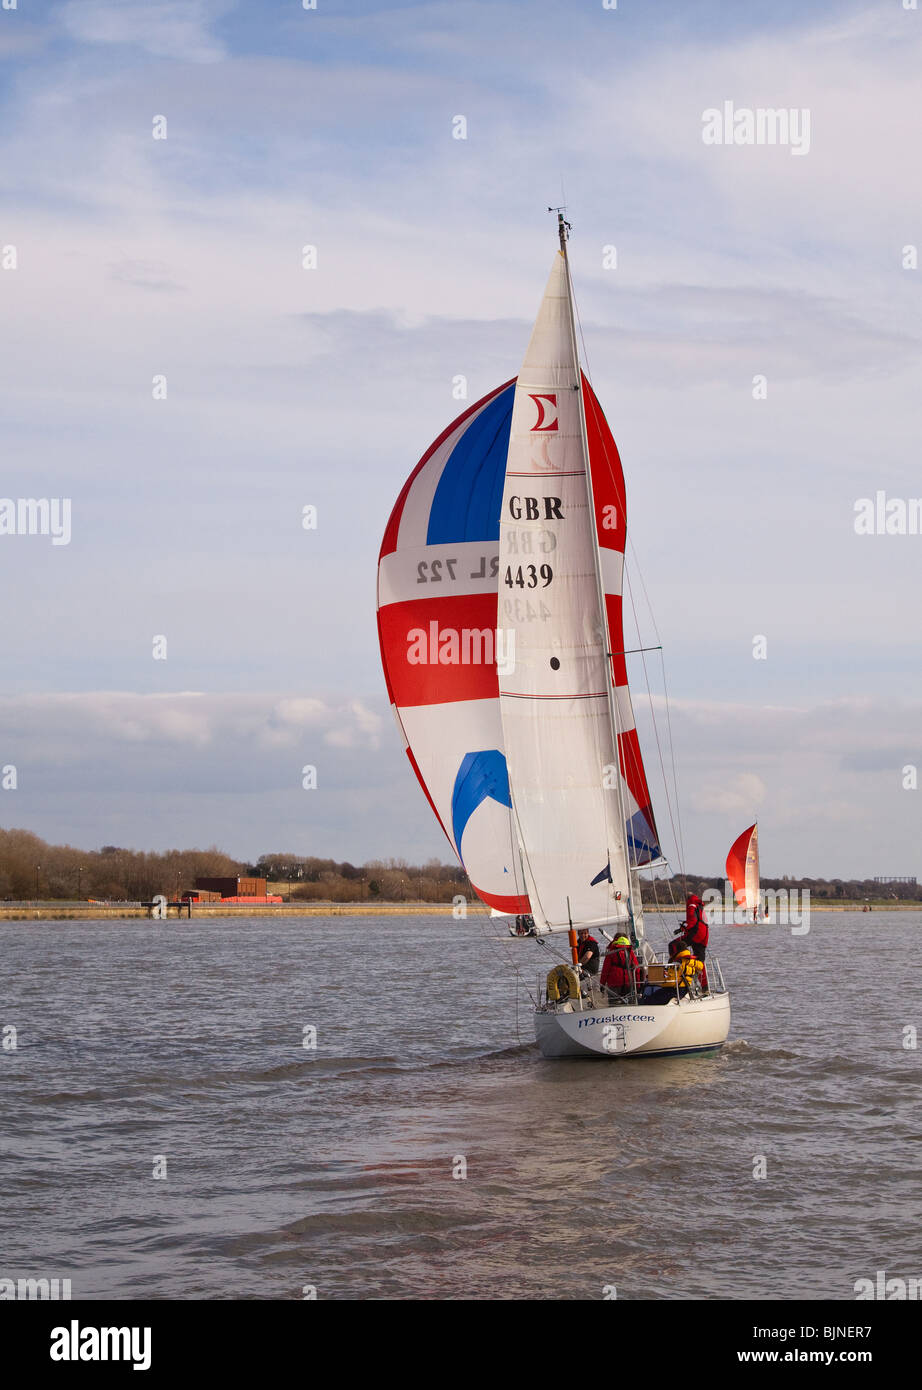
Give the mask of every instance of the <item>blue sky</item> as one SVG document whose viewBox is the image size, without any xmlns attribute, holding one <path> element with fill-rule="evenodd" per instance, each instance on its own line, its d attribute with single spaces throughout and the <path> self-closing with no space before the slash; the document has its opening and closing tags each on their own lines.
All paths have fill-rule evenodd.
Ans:
<svg viewBox="0 0 922 1390">
<path fill-rule="evenodd" d="M 465 373 L 471 400 L 518 370 L 556 241 L 545 207 L 566 197 L 574 227 L 571 255 L 591 374 L 625 461 L 630 531 L 666 650 L 688 863 L 717 873 L 731 839 L 758 815 L 767 873 L 919 873 L 919 795 L 902 789 L 902 766 L 922 762 L 918 602 L 922 537 L 854 535 L 856 498 L 919 496 L 919 272 L 902 269 L 901 248 L 922 242 L 922 174 L 917 155 L 922 16 L 893 3 L 742 6 L 705 4 L 384 4 L 24 3 L 15 11 L 0 11 L 0 245 L 16 245 L 18 268 L 0 273 L 5 343 L 3 496 L 71 497 L 74 537 L 66 548 L 41 537 L 0 536 L 4 629 L 0 763 L 17 765 L 18 789 L 0 793 L 2 825 L 23 825 L 53 840 L 146 847 L 215 842 L 242 856 L 278 848 L 350 858 L 447 856 L 447 847 L 404 761 L 383 694 L 374 625 L 374 568 L 382 529 L 407 472 L 457 410 L 450 381 Z M 724 102 L 811 110 L 811 150 L 704 145 L 701 112 Z M 318 791 L 301 790 L 300 768 L 318 765 Z M 300 529 L 305 503 L 319 506 L 318 531 Z M 317 270 L 301 269 L 303 244 L 317 245 Z M 154 635 L 167 635 L 168 660 L 151 659 Z M 767 635 L 768 660 L 752 660 L 754 635 Z M 154 375 L 166 374 L 168 399 L 151 400 Z M 618 270 L 602 269 L 604 245 L 618 246 Z M 466 115 L 468 139 L 451 139 L 454 115 Z M 168 139 L 151 139 L 154 116 L 167 116 Z M 767 399 L 752 400 L 755 374 L 768 377 Z"/>
</svg>

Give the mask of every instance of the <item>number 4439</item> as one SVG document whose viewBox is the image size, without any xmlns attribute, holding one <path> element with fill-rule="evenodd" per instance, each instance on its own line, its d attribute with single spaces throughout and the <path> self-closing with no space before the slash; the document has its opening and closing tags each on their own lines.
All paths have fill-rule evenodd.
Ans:
<svg viewBox="0 0 922 1390">
<path fill-rule="evenodd" d="M 509 587 L 529 588 L 533 589 L 538 587 L 539 579 L 543 582 L 542 587 L 546 587 L 551 583 L 553 576 L 552 567 L 548 564 L 542 564 L 539 568 L 534 565 L 520 566 L 514 571 L 511 565 L 507 567 L 504 578 L 504 583 Z"/>
<path fill-rule="evenodd" d="M 551 616 L 551 611 L 545 603 L 539 599 L 534 600 L 517 594 L 516 596 L 504 598 L 502 605 L 507 623 L 513 623 L 520 624 L 533 622 L 539 619 L 543 622 Z"/>
</svg>

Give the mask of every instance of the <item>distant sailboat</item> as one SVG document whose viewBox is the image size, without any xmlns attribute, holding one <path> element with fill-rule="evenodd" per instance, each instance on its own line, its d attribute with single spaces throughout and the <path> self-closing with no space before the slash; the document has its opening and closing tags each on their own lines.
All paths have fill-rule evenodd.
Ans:
<svg viewBox="0 0 922 1390">
<path fill-rule="evenodd" d="M 760 900 L 758 830 L 756 822 L 741 834 L 731 847 L 726 860 L 727 877 L 732 886 L 738 903 L 745 911 L 747 920 L 759 921 L 761 909 Z"/>
<path fill-rule="evenodd" d="M 626 535 L 624 482 L 616 444 L 579 360 L 567 250 L 568 223 L 558 216 L 560 243 L 521 372 L 465 411 L 431 446 L 405 484 L 386 528 L 379 561 L 378 616 L 382 661 L 391 702 L 416 776 L 479 897 L 496 913 L 517 918 L 518 931 L 539 938 L 568 933 L 571 964 L 555 966 L 535 1010 L 536 1040 L 546 1056 L 657 1054 L 717 1047 L 728 1037 L 730 1009 L 718 962 L 709 960 L 707 974 L 688 983 L 673 964 L 658 962 L 645 936 L 638 869 L 664 864 L 631 706 L 624 649 L 621 590 Z M 616 1004 L 598 982 L 579 978 L 576 931 L 586 926 L 631 941 L 659 998 L 633 976 Z"/>
</svg>

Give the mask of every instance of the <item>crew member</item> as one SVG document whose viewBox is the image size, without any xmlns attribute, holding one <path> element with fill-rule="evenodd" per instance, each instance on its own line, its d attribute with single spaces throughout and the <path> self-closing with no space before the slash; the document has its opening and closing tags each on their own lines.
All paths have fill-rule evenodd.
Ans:
<svg viewBox="0 0 922 1390">
<path fill-rule="evenodd" d="M 629 937 L 623 934 L 614 938 L 606 951 L 601 974 L 601 984 L 608 989 L 610 1001 L 621 1000 L 631 992 L 640 966 Z"/>
<path fill-rule="evenodd" d="M 680 944 L 673 961 L 676 967 L 676 977 L 679 996 L 688 995 L 690 989 L 696 994 L 704 972 L 704 967 L 701 960 L 695 956 L 687 945 Z"/>
<path fill-rule="evenodd" d="M 577 944 L 577 962 L 582 972 L 589 976 L 598 975 L 600 959 L 600 950 L 598 941 L 590 935 L 588 928 L 581 928 L 578 933 Z"/>
<path fill-rule="evenodd" d="M 694 994 L 698 993 L 703 984 L 704 968 L 700 960 L 694 956 L 691 949 L 678 934 L 668 945 L 669 967 L 666 972 L 667 982 L 662 986 L 647 985 L 643 995 L 645 1002 L 656 1004 L 667 1003 L 675 998 L 677 991 L 679 996 L 686 996 L 691 989 Z"/>
<path fill-rule="evenodd" d="M 704 991 L 708 989 L 705 958 L 709 937 L 709 930 L 703 902 L 699 896 L 693 894 L 687 897 L 685 921 L 680 926 L 677 936 L 690 947 L 695 957 L 701 964 L 701 980 Z"/>
</svg>

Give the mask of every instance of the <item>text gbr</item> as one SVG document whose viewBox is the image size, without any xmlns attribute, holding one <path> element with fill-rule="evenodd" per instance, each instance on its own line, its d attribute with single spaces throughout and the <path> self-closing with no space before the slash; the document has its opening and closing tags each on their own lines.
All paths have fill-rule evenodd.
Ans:
<svg viewBox="0 0 922 1390">
<path fill-rule="evenodd" d="M 561 499 L 557 497 L 548 497 L 538 498 L 513 495 L 509 500 L 509 511 L 514 520 L 536 520 L 540 517 L 544 520 L 558 519 L 563 521 L 563 515 L 561 509 Z M 539 503 L 545 504 L 542 518 Z"/>
</svg>

